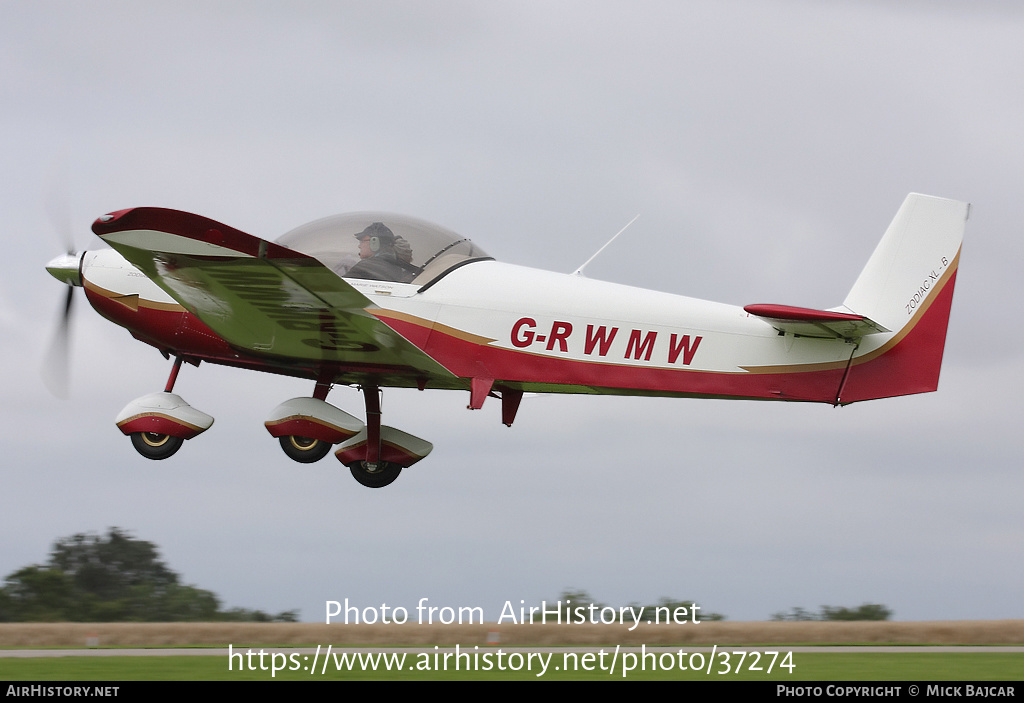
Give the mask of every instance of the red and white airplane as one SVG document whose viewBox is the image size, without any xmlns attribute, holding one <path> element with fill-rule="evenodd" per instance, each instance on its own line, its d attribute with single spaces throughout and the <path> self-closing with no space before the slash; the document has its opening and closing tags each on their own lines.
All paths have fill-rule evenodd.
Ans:
<svg viewBox="0 0 1024 703">
<path fill-rule="evenodd" d="M 214 418 L 192 407 L 172 391 L 181 363 L 210 362 L 309 379 L 313 395 L 286 400 L 271 412 L 265 425 L 292 460 L 319 461 L 331 448 L 362 485 L 382 487 L 431 452 L 431 443 L 381 423 L 380 388 L 389 387 L 443 388 L 469 392 L 469 408 L 480 409 L 489 396 L 500 400 L 502 423 L 511 426 L 524 393 L 577 393 L 800 401 L 839 404 L 936 390 L 968 204 L 916 194 L 908 196 L 841 306 L 824 311 L 766 303 L 737 307 L 497 262 L 468 239 L 421 220 L 378 212 L 334 216 L 301 226 L 272 243 L 191 213 L 146 207 L 111 212 L 95 220 L 92 230 L 113 248 L 58 256 L 46 269 L 68 285 L 83 287 L 95 310 L 175 361 L 164 390 L 131 401 L 115 420 L 143 456 L 162 460 L 212 425 Z M 365 422 L 325 401 L 333 384 L 359 386 L 365 398 Z"/>
</svg>

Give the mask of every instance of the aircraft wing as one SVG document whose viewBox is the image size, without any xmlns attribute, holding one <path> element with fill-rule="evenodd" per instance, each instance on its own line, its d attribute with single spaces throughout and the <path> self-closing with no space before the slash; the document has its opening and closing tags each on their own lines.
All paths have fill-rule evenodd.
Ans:
<svg viewBox="0 0 1024 703">
<path fill-rule="evenodd" d="M 247 352 L 281 360 L 325 362 L 408 375 L 454 377 L 450 372 L 371 313 L 377 306 L 318 260 L 197 215 L 160 208 L 136 208 L 104 215 L 93 224 L 93 231 L 233 347 Z"/>
<path fill-rule="evenodd" d="M 870 334 L 882 333 L 890 331 L 862 315 L 771 304 L 754 304 L 743 307 L 745 311 L 764 320 L 781 332 L 807 337 L 854 339 Z"/>
</svg>

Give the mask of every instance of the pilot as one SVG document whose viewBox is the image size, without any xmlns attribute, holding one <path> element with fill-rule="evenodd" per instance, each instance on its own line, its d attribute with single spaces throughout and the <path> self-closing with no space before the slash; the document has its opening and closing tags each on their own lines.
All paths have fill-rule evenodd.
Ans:
<svg viewBox="0 0 1024 703">
<path fill-rule="evenodd" d="M 359 261 L 346 273 L 345 277 L 403 282 L 411 279 L 416 269 L 410 263 L 412 252 L 408 242 L 401 237 L 397 237 L 387 226 L 380 222 L 374 222 L 354 237 L 359 241 Z"/>
</svg>

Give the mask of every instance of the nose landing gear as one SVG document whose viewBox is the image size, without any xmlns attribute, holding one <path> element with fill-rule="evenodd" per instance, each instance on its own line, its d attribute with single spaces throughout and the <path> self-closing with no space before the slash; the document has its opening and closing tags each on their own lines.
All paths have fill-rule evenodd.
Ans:
<svg viewBox="0 0 1024 703">
<path fill-rule="evenodd" d="M 130 435 L 133 446 L 142 456 L 154 460 L 160 460 L 168 458 L 178 451 L 182 445 L 184 440 L 179 437 L 173 437 L 169 435 L 150 432 L 135 432 Z"/>
<path fill-rule="evenodd" d="M 130 437 L 134 447 L 143 456 L 152 460 L 163 460 L 175 454 L 186 439 L 190 439 L 207 430 L 214 423 L 214 418 L 192 407 L 179 396 L 171 392 L 182 363 L 182 357 L 176 357 L 170 376 L 163 392 L 154 393 L 135 399 L 122 409 L 114 421 L 122 433 Z"/>
</svg>

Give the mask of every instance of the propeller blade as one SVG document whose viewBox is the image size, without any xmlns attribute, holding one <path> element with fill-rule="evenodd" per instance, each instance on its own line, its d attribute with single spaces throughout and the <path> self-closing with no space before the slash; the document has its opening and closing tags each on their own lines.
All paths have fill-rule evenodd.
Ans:
<svg viewBox="0 0 1024 703">
<path fill-rule="evenodd" d="M 49 347 L 44 357 L 41 372 L 44 383 L 53 395 L 60 398 L 68 398 L 70 382 L 70 333 L 71 317 L 75 295 L 74 288 L 82 286 L 81 268 L 86 254 L 76 250 L 74 229 L 72 221 L 69 193 L 68 157 L 66 152 L 58 155 L 51 166 L 49 184 L 45 197 L 44 206 L 53 233 L 66 253 L 49 262 L 46 267 L 48 272 L 68 286 L 63 308 Z"/>
<path fill-rule="evenodd" d="M 68 394 L 70 375 L 70 357 L 69 353 L 70 339 L 70 318 L 73 307 L 74 293 L 74 288 L 69 285 L 62 313 L 49 348 L 44 358 L 42 369 L 42 375 L 44 383 L 53 395 L 59 398 L 67 398 Z"/>
</svg>

